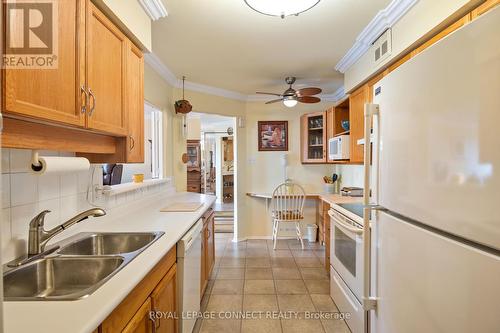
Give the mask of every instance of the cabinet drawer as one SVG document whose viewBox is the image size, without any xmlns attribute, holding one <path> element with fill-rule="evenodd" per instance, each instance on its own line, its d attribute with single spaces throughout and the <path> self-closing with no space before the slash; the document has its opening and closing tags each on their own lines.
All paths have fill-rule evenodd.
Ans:
<svg viewBox="0 0 500 333">
<path fill-rule="evenodd" d="M 187 191 L 190 192 L 194 192 L 198 193 L 200 192 L 201 186 L 199 185 L 188 185 L 187 187 Z"/>
</svg>

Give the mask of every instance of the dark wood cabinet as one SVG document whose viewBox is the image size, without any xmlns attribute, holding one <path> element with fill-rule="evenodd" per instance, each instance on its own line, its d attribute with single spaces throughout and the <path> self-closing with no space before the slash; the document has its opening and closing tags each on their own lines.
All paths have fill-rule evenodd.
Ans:
<svg viewBox="0 0 500 333">
<path fill-rule="evenodd" d="M 201 193 L 201 146 L 199 140 L 187 140 L 187 191 L 190 192 Z"/>
</svg>

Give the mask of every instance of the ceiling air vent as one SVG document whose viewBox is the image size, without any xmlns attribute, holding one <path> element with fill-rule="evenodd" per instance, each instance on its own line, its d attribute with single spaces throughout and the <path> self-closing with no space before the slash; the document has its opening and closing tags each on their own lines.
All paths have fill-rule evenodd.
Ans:
<svg viewBox="0 0 500 333">
<path fill-rule="evenodd" d="M 391 29 L 387 29 L 373 44 L 371 50 L 376 65 L 385 59 L 391 54 L 392 48 L 392 36 Z"/>
</svg>

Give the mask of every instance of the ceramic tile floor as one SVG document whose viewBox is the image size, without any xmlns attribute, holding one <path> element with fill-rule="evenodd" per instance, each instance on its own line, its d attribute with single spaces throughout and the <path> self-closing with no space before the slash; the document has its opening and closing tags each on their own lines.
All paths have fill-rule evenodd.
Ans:
<svg viewBox="0 0 500 333">
<path fill-rule="evenodd" d="M 257 319 L 209 319 L 197 320 L 194 333 L 221 333 L 230 332 L 273 333 L 277 332 L 290 333 L 294 332 L 307 333 L 346 333 L 350 332 L 344 321 L 335 319 L 306 319 L 307 314 L 323 312 L 338 312 L 337 308 L 329 295 L 329 278 L 323 264 L 325 250 L 316 243 L 305 243 L 306 248 L 301 250 L 298 240 L 280 240 L 275 251 L 270 240 L 249 240 L 245 242 L 232 243 L 232 234 L 216 234 L 215 246 L 216 250 L 215 266 L 202 301 L 202 311 L 219 312 L 237 312 L 256 311 L 264 313 L 268 311 L 275 313 L 290 311 L 297 313 L 298 317 L 288 318 L 268 319 L 264 317 Z"/>
</svg>

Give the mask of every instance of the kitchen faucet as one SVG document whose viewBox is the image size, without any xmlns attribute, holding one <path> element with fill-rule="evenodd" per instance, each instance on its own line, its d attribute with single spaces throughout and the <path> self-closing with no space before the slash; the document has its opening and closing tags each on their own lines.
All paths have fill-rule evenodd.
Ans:
<svg viewBox="0 0 500 333">
<path fill-rule="evenodd" d="M 64 223 L 49 230 L 44 230 L 44 219 L 46 214 L 50 213 L 50 210 L 44 210 L 32 219 L 29 225 L 28 252 L 28 256 L 34 256 L 43 253 L 46 245 L 49 240 L 55 236 L 73 225 L 86 219 L 91 216 L 96 217 L 100 217 L 106 215 L 106 212 L 100 208 L 92 208 L 75 216 Z"/>
</svg>

